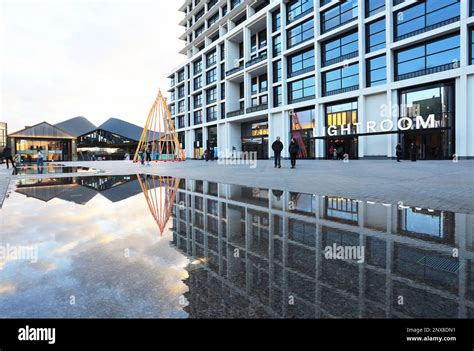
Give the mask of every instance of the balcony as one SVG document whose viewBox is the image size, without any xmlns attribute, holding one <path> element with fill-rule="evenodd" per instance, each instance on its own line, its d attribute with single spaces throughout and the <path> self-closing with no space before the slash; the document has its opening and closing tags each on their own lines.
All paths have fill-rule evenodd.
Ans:
<svg viewBox="0 0 474 351">
<path fill-rule="evenodd" d="M 315 95 L 311 95 L 309 96 L 308 96 L 300 98 L 294 99 L 290 99 L 289 103 L 291 104 L 307 101 L 315 99 L 316 96 Z"/>
<path fill-rule="evenodd" d="M 324 92 L 324 96 L 331 96 L 343 93 L 345 93 L 357 90 L 359 89 L 359 85 L 355 85 L 355 86 L 346 87 L 344 88 L 330 91 L 326 91 Z"/>
<path fill-rule="evenodd" d="M 329 66 L 334 64 L 342 62 L 356 57 L 359 55 L 358 51 L 356 51 L 351 53 L 323 62 L 323 67 Z"/>
<path fill-rule="evenodd" d="M 248 108 L 247 108 L 246 112 L 248 113 L 252 113 L 268 109 L 268 104 L 260 104 L 262 105 L 258 105 Z"/>
<path fill-rule="evenodd" d="M 232 111 L 227 113 L 227 117 L 230 118 L 242 115 L 246 112 L 245 111 L 244 109 L 238 109 L 240 110 Z"/>
<path fill-rule="evenodd" d="M 234 74 L 244 69 L 244 65 L 243 62 L 241 62 L 238 67 L 236 67 L 228 71 L 226 71 L 226 77 Z"/>
<path fill-rule="evenodd" d="M 442 27 L 449 24 L 457 22 L 460 20 L 460 16 L 457 16 L 450 19 L 428 26 L 406 34 L 400 36 L 396 35 L 395 37 L 395 41 L 399 41 L 405 39 L 424 33 L 432 30 L 438 28 Z"/>
<path fill-rule="evenodd" d="M 454 69 L 459 68 L 460 64 L 459 61 L 455 62 L 438 66 L 421 70 L 419 71 L 398 75 L 395 78 L 396 81 L 400 81 L 402 80 L 414 78 L 422 76 L 441 72 Z"/>
<path fill-rule="evenodd" d="M 311 67 L 304 68 L 304 69 L 289 73 L 288 74 L 288 78 L 292 78 L 297 76 L 311 72 L 315 70 L 315 66 L 311 66 Z"/>
<path fill-rule="evenodd" d="M 246 68 L 250 67 L 267 59 L 268 57 L 267 52 L 264 52 L 257 57 L 246 62 L 245 65 Z"/>
</svg>

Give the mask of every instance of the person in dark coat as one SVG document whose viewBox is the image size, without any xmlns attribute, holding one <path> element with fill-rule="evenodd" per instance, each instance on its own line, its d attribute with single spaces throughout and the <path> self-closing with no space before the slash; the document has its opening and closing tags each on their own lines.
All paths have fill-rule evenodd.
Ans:
<svg viewBox="0 0 474 351">
<path fill-rule="evenodd" d="M 275 142 L 272 145 L 272 150 L 274 151 L 275 163 L 275 168 L 281 168 L 281 153 L 284 147 L 283 143 L 280 141 L 280 137 L 277 137 Z"/>
<path fill-rule="evenodd" d="M 295 138 L 292 138 L 290 143 L 289 150 L 291 162 L 291 167 L 293 170 L 296 166 L 296 161 L 298 154 L 300 150 L 298 143 L 297 143 Z"/>
<path fill-rule="evenodd" d="M 411 161 L 414 162 L 418 161 L 417 160 L 417 147 L 415 143 L 413 142 L 412 141 L 410 148 Z"/>
<path fill-rule="evenodd" d="M 151 145 L 149 145 L 146 150 L 146 160 L 148 167 L 150 164 L 151 160 L 151 156 L 152 150 Z"/>
<path fill-rule="evenodd" d="M 9 164 L 10 162 L 15 170 L 16 168 L 16 166 L 12 156 L 12 149 L 7 145 L 4 149 L 4 157 L 6 162 L 7 168 L 8 170 L 9 168 Z"/>
<path fill-rule="evenodd" d="M 396 147 L 396 150 L 397 162 L 401 162 L 400 159 L 401 161 L 402 153 L 402 147 L 400 143 L 398 143 Z"/>
</svg>

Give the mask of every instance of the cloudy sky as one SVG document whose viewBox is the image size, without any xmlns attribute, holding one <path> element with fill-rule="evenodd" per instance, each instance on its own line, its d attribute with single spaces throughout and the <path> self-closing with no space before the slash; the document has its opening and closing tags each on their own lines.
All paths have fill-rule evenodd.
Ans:
<svg viewBox="0 0 474 351">
<path fill-rule="evenodd" d="M 185 43 L 177 39 L 184 29 L 177 24 L 184 15 L 177 10 L 182 1 L 156 0 L 0 0 L 0 72 L 1 76 L 0 121 L 8 122 L 9 133 L 43 121 L 56 123 L 75 116 L 85 116 L 97 125 L 112 117 L 118 117 L 139 125 L 143 124 L 159 87 L 166 92 L 168 88 L 167 74 L 186 58 L 178 53 Z"/>
</svg>

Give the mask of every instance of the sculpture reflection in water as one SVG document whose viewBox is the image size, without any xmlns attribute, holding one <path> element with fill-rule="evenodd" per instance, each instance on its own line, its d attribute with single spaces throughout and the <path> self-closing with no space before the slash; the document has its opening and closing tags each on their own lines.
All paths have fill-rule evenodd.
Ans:
<svg viewBox="0 0 474 351">
<path fill-rule="evenodd" d="M 161 236 L 164 232 L 171 215 L 176 196 L 181 179 L 177 178 L 143 174 L 141 175 L 136 175 L 143 193 L 146 199 L 150 212 L 158 226 Z"/>
</svg>

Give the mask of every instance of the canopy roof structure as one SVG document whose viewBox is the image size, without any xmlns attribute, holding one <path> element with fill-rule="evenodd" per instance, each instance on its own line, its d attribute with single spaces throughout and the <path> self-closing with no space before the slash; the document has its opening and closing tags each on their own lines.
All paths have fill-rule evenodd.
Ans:
<svg viewBox="0 0 474 351">
<path fill-rule="evenodd" d="M 184 161 L 185 157 L 178 138 L 170 112 L 160 90 L 151 108 L 141 135 L 137 149 L 134 158 L 134 163 L 144 159 L 146 153 L 150 155 L 151 161 L 159 162 L 180 161 Z"/>
</svg>

